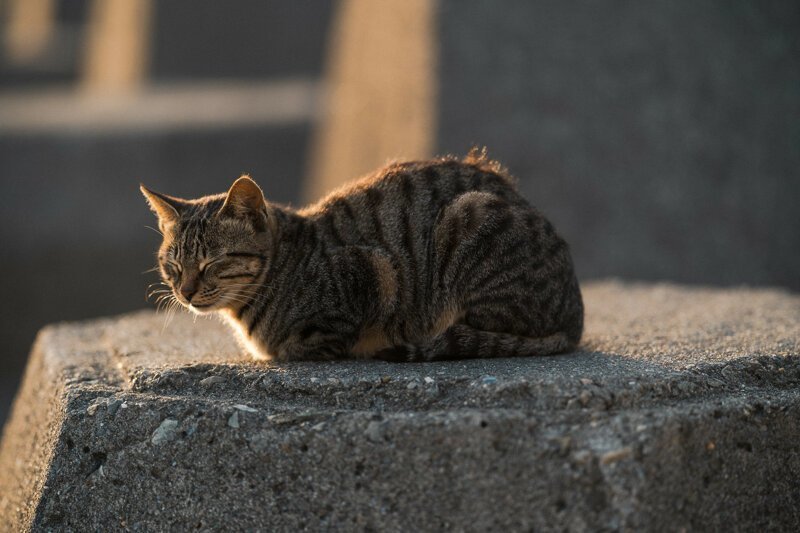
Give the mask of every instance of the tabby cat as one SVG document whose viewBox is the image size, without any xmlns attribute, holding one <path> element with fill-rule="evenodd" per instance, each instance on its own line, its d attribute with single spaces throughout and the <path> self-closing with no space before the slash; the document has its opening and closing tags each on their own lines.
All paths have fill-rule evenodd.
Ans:
<svg viewBox="0 0 800 533">
<path fill-rule="evenodd" d="M 253 356 L 283 361 L 356 357 L 411 361 L 554 354 L 574 349 L 582 336 L 583 322 L 582 298 L 567 245 L 548 221 L 519 194 L 507 170 L 474 149 L 463 161 L 448 157 L 425 161 L 393 163 L 304 209 L 294 210 L 265 200 L 258 185 L 246 175 L 236 180 L 227 193 L 185 201 L 140 187 L 158 219 L 163 239 L 158 255 L 160 271 L 176 299 L 195 313 L 217 312 L 233 325 Z"/>
</svg>

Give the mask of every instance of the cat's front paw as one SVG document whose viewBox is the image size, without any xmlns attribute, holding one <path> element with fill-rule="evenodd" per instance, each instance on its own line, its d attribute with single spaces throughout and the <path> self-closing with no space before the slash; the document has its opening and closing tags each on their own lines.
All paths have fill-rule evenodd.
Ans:
<svg viewBox="0 0 800 533">
<path fill-rule="evenodd" d="M 410 351 L 407 345 L 398 345 L 380 350 L 375 353 L 373 357 L 375 359 L 390 362 L 408 362 L 410 359 Z"/>
</svg>

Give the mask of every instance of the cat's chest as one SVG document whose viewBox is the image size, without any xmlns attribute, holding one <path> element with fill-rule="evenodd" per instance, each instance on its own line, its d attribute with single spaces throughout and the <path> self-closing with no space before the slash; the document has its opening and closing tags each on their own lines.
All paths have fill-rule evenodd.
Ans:
<svg viewBox="0 0 800 533">
<path fill-rule="evenodd" d="M 248 352 L 254 358 L 260 360 L 272 359 L 272 353 L 266 341 L 248 333 L 247 328 L 242 322 L 235 317 L 233 313 L 223 312 L 221 315 L 226 323 L 234 330 L 236 337 L 239 342 Z"/>
</svg>

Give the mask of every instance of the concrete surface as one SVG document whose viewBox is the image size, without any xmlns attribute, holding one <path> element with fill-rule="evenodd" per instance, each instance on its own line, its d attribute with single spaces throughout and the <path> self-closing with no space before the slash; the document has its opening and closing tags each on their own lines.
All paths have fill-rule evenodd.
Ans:
<svg viewBox="0 0 800 533">
<path fill-rule="evenodd" d="M 794 0 L 728 2 L 724 1 L 660 0 L 618 3 L 508 0 L 499 5 L 481 0 L 389 0 L 390 12 L 399 4 L 416 6 L 416 12 L 400 17 L 383 16 L 376 26 L 370 0 L 345 0 L 338 15 L 350 18 L 334 25 L 333 51 L 326 80 L 334 89 L 316 143 L 313 178 L 328 185 L 373 169 L 392 157 L 422 157 L 443 153 L 464 154 L 472 144 L 484 145 L 518 177 L 522 193 L 546 214 L 570 244 L 579 280 L 610 276 L 640 280 L 669 280 L 682 283 L 779 285 L 800 291 L 800 248 L 797 236 L 800 220 L 795 199 L 800 196 L 800 4 Z M 433 43 L 435 55 L 431 61 L 420 42 Z M 394 68 L 398 58 L 413 67 L 399 73 Z M 418 116 L 433 108 L 419 132 Z M 417 149 L 422 138 L 430 149 Z"/>
<path fill-rule="evenodd" d="M 725 290 L 605 282 L 586 285 L 587 329 L 582 351 L 562 356 L 413 364 L 350 361 L 334 363 L 258 364 L 244 357 L 223 324 L 179 314 L 165 327 L 165 317 L 146 312 L 90 322 L 49 326 L 40 333 L 0 448 L 0 522 L 6 530 L 274 530 L 523 530 L 762 530 L 800 527 L 800 388 L 800 297 L 780 291 L 740 289 Z"/>
</svg>

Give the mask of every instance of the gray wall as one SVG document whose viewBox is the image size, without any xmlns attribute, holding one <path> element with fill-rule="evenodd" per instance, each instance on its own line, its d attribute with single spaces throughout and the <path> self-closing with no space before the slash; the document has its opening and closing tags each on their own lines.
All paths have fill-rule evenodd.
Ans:
<svg viewBox="0 0 800 533">
<path fill-rule="evenodd" d="M 683 0 L 602 2 L 441 0 L 437 20 L 440 43 L 438 152 L 462 153 L 473 143 L 489 146 L 491 154 L 509 166 L 520 179 L 526 195 L 549 216 L 571 244 L 580 278 L 611 277 L 696 283 L 778 285 L 800 290 L 800 21 L 800 3 L 794 0 L 705 1 Z"/>
</svg>

